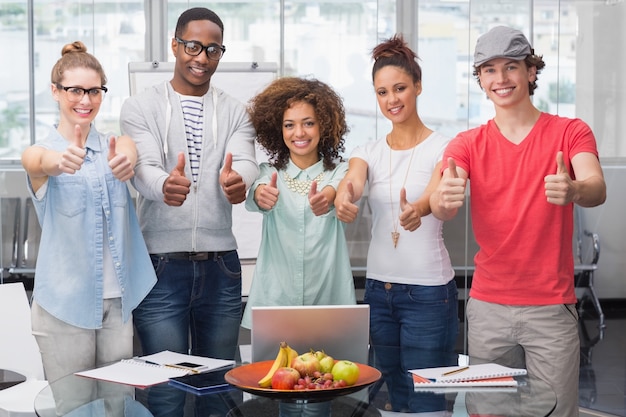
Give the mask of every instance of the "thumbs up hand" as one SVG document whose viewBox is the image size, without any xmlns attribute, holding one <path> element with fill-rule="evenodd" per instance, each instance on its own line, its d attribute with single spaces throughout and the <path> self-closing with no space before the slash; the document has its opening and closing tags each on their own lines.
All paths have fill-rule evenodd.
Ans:
<svg viewBox="0 0 626 417">
<path fill-rule="evenodd" d="M 259 185 L 255 191 L 255 195 L 254 197 L 257 204 L 261 209 L 266 210 L 270 210 L 274 207 L 277 202 L 279 194 L 279 190 L 277 188 L 277 172 L 273 172 L 269 183 Z"/>
<path fill-rule="evenodd" d="M 415 206 L 408 202 L 406 195 L 406 189 L 402 188 L 400 192 L 400 208 L 401 212 L 399 218 L 400 225 L 406 230 L 411 232 L 417 230 L 421 225 L 421 215 L 419 211 Z"/>
<path fill-rule="evenodd" d="M 337 218 L 341 221 L 346 223 L 350 223 L 354 221 L 358 215 L 359 210 L 357 205 L 353 204 L 354 196 L 354 187 L 351 181 L 347 180 L 345 189 L 338 191 L 335 201 L 335 209 Z"/>
<path fill-rule="evenodd" d="M 223 168 L 219 178 L 219 182 L 226 197 L 231 204 L 237 204 L 243 202 L 246 197 L 246 187 L 241 175 L 232 169 L 232 153 L 227 153 L 225 157 Z"/>
<path fill-rule="evenodd" d="M 124 182 L 130 179 L 134 174 L 133 165 L 128 156 L 123 153 L 117 153 L 116 148 L 116 137 L 111 135 L 109 142 L 108 162 L 114 176 L 120 181 Z"/>
<path fill-rule="evenodd" d="M 576 191 L 575 185 L 564 162 L 563 151 L 558 151 L 556 157 L 557 170 L 555 174 L 548 175 L 544 177 L 545 189 L 545 194 L 549 203 L 557 205 L 566 205 L 573 201 Z"/>
<path fill-rule="evenodd" d="M 74 131 L 74 136 L 66 150 L 61 155 L 61 159 L 59 163 L 59 170 L 64 173 L 73 174 L 81 168 L 86 156 L 86 151 L 83 145 L 82 134 L 80 126 L 77 124 Z"/>
<path fill-rule="evenodd" d="M 324 192 L 317 192 L 317 182 L 313 180 L 308 196 L 309 202 L 312 212 L 317 216 L 323 215 L 328 213 L 330 204 L 328 199 Z"/>
<path fill-rule="evenodd" d="M 190 192 L 191 181 L 185 176 L 184 167 L 185 169 L 185 155 L 182 151 L 178 155 L 177 164 L 163 184 L 164 204 L 177 207 L 182 205 L 186 199 L 187 194 Z"/>
<path fill-rule="evenodd" d="M 443 177 L 440 182 L 437 190 L 439 194 L 439 203 L 445 210 L 457 209 L 463 205 L 465 196 L 466 179 L 460 177 L 457 168 L 456 164 L 453 158 L 449 158 L 447 162 L 448 166 L 448 175 Z"/>
</svg>

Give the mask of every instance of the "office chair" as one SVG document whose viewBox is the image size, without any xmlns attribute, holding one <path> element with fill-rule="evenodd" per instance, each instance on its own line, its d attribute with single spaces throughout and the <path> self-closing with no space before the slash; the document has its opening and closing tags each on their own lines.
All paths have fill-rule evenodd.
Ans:
<svg viewBox="0 0 626 417">
<path fill-rule="evenodd" d="M 600 338 L 602 338 L 602 331 L 606 326 L 604 322 L 604 316 L 602 308 L 594 288 L 595 271 L 597 270 L 600 253 L 600 238 L 597 233 L 588 231 L 585 227 L 583 216 L 583 210 L 580 206 L 575 206 L 574 218 L 575 224 L 574 240 L 575 270 L 575 288 L 582 289 L 578 302 L 578 313 L 581 318 L 583 316 L 585 304 L 589 301 L 591 301 L 596 311 L 599 321 L 598 327 L 601 329 Z"/>
<path fill-rule="evenodd" d="M 4 283 L 4 279 L 10 275 L 10 269 L 17 265 L 19 240 L 19 233 L 21 225 L 20 217 L 21 211 L 21 202 L 20 198 L 14 197 L 2 197 L 0 200 L 0 213 L 2 220 L 2 224 L 0 230 L 0 284 Z"/>
<path fill-rule="evenodd" d="M 35 396 L 48 384 L 45 379 L 40 351 L 31 330 L 31 323 L 30 306 L 23 283 L 12 283 L 0 284 L 0 347 L 0 369 L 9 370 L 23 375 L 26 379 L 25 381 L 0 391 L 0 417 L 26 417 L 35 416 L 34 405 Z"/>
</svg>

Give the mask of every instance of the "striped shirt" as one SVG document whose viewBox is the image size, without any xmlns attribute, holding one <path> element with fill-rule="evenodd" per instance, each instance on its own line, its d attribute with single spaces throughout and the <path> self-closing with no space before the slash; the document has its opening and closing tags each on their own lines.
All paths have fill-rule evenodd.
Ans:
<svg viewBox="0 0 626 417">
<path fill-rule="evenodd" d="M 193 182 L 197 182 L 202 149 L 203 129 L 203 101 L 202 97 L 190 96 L 181 95 L 181 103 L 185 128 L 190 165 Z"/>
</svg>

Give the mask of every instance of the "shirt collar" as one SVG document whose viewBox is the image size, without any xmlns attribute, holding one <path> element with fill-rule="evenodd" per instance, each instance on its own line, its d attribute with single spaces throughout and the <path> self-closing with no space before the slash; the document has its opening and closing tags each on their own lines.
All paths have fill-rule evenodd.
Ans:
<svg viewBox="0 0 626 417">
<path fill-rule="evenodd" d="M 100 137 L 93 124 L 91 124 L 90 128 L 85 145 L 86 149 L 95 152 L 102 152 L 102 144 L 100 141 Z"/>
<path fill-rule="evenodd" d="M 100 140 L 100 135 L 96 129 L 93 123 L 91 123 L 88 135 L 85 144 L 85 149 L 94 153 L 98 153 L 103 151 L 102 146 L 103 145 Z M 58 139 L 56 140 L 61 140 L 64 144 L 68 141 L 58 131 L 58 124 L 53 124 L 54 129 L 52 131 Z M 107 145 L 108 147 L 108 140 Z"/>
<path fill-rule="evenodd" d="M 311 180 L 315 178 L 324 171 L 323 160 L 321 160 L 309 167 L 303 170 L 294 164 L 290 158 L 287 165 L 285 170 L 288 175 L 292 178 L 297 179 L 301 174 L 307 177 L 302 179 L 309 179 Z"/>
</svg>

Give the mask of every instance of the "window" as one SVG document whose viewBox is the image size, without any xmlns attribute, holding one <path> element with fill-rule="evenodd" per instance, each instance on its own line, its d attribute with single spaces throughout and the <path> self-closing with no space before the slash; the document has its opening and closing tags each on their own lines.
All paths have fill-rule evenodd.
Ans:
<svg viewBox="0 0 626 417">
<path fill-rule="evenodd" d="M 61 56 L 62 47 L 66 44 L 80 39 L 103 65 L 108 81 L 109 92 L 104 101 L 97 119 L 98 129 L 104 132 L 119 132 L 118 122 L 120 107 L 128 92 L 127 61 L 144 60 L 145 27 L 144 2 L 140 0 L 112 2 L 95 1 L 78 1 L 0 0 L 0 29 L 3 41 L 0 45 L 0 54 L 9 58 L 12 70 L 5 68 L 0 75 L 0 159 L 6 164 L 16 161 L 25 147 L 36 140 L 45 136 L 57 118 L 58 108 L 50 93 L 50 72 L 54 64 Z M 29 24 L 29 10 L 32 10 L 32 29 Z M 33 48 L 30 47 L 29 30 L 32 35 Z"/>
<path fill-rule="evenodd" d="M 346 156 L 356 145 L 381 136 L 389 125 L 377 115 L 375 98 L 371 87 L 370 52 L 379 40 L 390 37 L 397 30 L 409 35 L 424 68 L 424 90 L 420 109 L 429 125 L 450 135 L 486 120 L 493 110 L 471 76 L 472 52 L 476 37 L 495 24 L 507 24 L 521 29 L 529 36 L 536 50 L 544 55 L 547 65 L 540 78 L 534 101 L 540 109 L 571 117 L 581 117 L 591 125 L 598 139 L 603 160 L 626 157 L 626 142 L 616 133 L 623 131 L 624 83 L 622 75 L 624 69 L 615 52 L 624 49 L 625 38 L 622 33 L 603 31 L 604 27 L 618 28 L 626 14 L 624 2 L 609 2 L 562 0 L 420 0 L 414 3 L 404 0 L 353 1 L 345 0 L 310 1 L 304 0 L 285 1 L 282 12 L 278 2 L 267 0 L 213 2 L 211 6 L 224 21 L 227 50 L 223 60 L 234 62 L 278 62 L 280 74 L 316 77 L 332 85 L 344 96 L 351 132 L 346 143 Z M 206 6 L 205 2 L 182 1 L 114 1 L 89 0 L 52 2 L 41 0 L 0 0 L 1 53 L 17 71 L 6 68 L 0 73 L 0 164 L 14 164 L 25 147 L 45 134 L 56 118 L 57 108 L 49 92 L 49 73 L 64 44 L 79 39 L 102 63 L 109 79 L 109 90 L 97 121 L 99 130 L 117 132 L 119 110 L 128 93 L 127 63 L 152 60 L 146 45 L 155 41 L 167 55 L 158 59 L 172 60 L 169 44 L 178 15 L 187 7 Z M 399 4 L 417 12 L 396 29 L 396 9 Z M 157 24 L 149 24 L 155 13 L 167 22 L 167 33 Z"/>
</svg>

